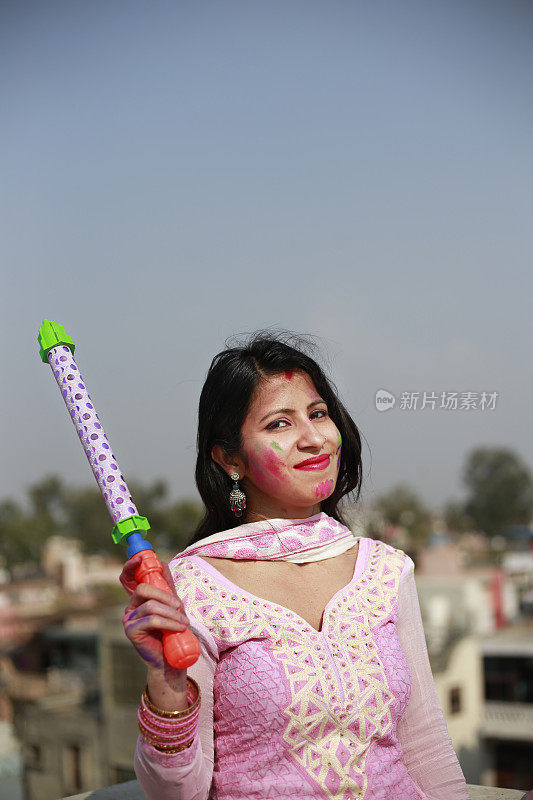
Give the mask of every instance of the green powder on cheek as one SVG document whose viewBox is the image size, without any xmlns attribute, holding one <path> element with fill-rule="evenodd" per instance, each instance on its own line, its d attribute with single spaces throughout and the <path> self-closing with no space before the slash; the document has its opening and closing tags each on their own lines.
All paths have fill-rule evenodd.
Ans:
<svg viewBox="0 0 533 800">
<path fill-rule="evenodd" d="M 282 449 L 277 442 L 273 441 L 271 442 L 273 449 L 277 449 L 277 450 L 281 451 Z"/>
</svg>

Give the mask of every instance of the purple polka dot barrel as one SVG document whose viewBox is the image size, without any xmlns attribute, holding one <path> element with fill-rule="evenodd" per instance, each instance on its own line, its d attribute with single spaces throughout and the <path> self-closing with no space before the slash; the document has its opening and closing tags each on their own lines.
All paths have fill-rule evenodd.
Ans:
<svg viewBox="0 0 533 800">
<path fill-rule="evenodd" d="M 108 510 L 114 522 L 118 522 L 138 512 L 135 506 L 92 401 L 75 361 L 72 353 L 67 346 L 59 345 L 50 350 L 47 357 L 70 415 L 74 424 L 92 470 L 103 496 Z"/>
</svg>

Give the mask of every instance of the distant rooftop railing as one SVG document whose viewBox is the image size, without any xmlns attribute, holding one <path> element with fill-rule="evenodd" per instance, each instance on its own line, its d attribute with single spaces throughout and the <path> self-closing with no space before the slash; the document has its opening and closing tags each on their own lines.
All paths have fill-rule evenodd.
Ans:
<svg viewBox="0 0 533 800">
<path fill-rule="evenodd" d="M 129 782 L 107 787 L 65 798 L 62 800 L 146 800 L 146 797 L 136 780 Z M 468 785 L 470 800 L 522 800 L 526 794 L 526 790 L 520 790 L 489 787 L 473 785 Z"/>
<path fill-rule="evenodd" d="M 530 704 L 522 703 L 501 702 L 487 701 L 484 708 L 481 731 L 485 737 L 496 737 L 500 739 L 525 740 L 530 742 L 533 729 L 533 709 Z"/>
</svg>

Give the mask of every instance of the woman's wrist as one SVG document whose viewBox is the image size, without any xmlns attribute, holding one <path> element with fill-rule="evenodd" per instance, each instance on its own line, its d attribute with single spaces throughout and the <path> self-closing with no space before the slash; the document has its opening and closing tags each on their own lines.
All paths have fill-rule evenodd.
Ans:
<svg viewBox="0 0 533 800">
<path fill-rule="evenodd" d="M 187 670 L 178 670 L 167 668 L 162 670 L 149 668 L 147 674 L 147 684 L 149 695 L 153 704 L 157 707 L 164 711 L 181 711 L 187 709 L 188 705 L 187 698 Z"/>
</svg>

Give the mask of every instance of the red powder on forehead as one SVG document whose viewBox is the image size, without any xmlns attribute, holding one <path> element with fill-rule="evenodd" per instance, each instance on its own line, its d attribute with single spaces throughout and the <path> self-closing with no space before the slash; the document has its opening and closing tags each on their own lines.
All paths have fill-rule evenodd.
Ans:
<svg viewBox="0 0 533 800">
<path fill-rule="evenodd" d="M 284 378 L 290 381 L 292 379 L 293 375 L 293 371 L 292 370 L 288 370 L 284 372 Z"/>
</svg>

